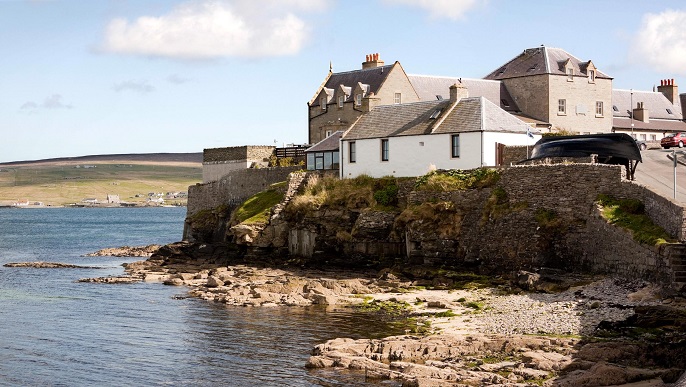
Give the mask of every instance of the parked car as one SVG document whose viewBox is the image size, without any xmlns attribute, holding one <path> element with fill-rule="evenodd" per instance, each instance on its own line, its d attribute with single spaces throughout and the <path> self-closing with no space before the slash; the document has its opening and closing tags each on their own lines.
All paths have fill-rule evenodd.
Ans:
<svg viewBox="0 0 686 387">
<path fill-rule="evenodd" d="M 642 140 L 635 139 L 636 143 L 636 144 L 640 150 L 641 151 L 642 151 L 646 150 L 648 146 L 647 145 L 646 141 Z"/>
<path fill-rule="evenodd" d="M 676 147 L 683 148 L 686 143 L 686 132 L 678 132 L 674 133 L 671 133 L 667 135 L 661 140 L 661 144 L 662 148 L 667 149 L 671 147 Z"/>
</svg>

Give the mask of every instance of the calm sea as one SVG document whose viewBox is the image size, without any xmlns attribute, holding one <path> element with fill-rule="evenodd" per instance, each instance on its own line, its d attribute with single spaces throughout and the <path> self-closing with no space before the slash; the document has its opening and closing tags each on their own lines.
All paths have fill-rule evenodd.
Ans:
<svg viewBox="0 0 686 387">
<path fill-rule="evenodd" d="M 108 257 L 82 257 L 86 253 L 107 247 L 170 243 L 181 238 L 185 208 L 138 208 L 134 209 L 0 209 L 0 263 L 30 261 L 49 261 L 95 266 L 99 269 L 41 269 L 0 267 L 0 386 L 139 386 L 158 385 L 205 386 L 367 386 L 363 374 L 323 370 L 309 371 L 303 367 L 313 346 L 335 337 L 379 337 L 397 333 L 385 324 L 351 312 L 327 312 L 323 309 L 290 307 L 268 308 L 229 307 L 194 299 L 177 299 L 187 293 L 185 288 L 146 283 L 113 285 L 74 282 L 80 278 L 123 274 L 122 263 L 136 260 Z"/>
</svg>

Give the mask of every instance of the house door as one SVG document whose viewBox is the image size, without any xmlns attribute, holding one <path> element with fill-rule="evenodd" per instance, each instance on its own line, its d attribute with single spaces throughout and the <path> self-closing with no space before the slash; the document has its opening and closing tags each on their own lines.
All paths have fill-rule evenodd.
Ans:
<svg viewBox="0 0 686 387">
<path fill-rule="evenodd" d="M 505 144 L 497 143 L 495 143 L 495 148 L 496 146 L 495 153 L 495 162 L 496 166 L 502 166 L 504 162 L 504 154 Z"/>
</svg>

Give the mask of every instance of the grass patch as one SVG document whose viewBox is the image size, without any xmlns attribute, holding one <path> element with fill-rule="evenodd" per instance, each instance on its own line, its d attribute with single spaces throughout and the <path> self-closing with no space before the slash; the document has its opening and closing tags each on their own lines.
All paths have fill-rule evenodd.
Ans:
<svg viewBox="0 0 686 387">
<path fill-rule="evenodd" d="M 522 202 L 510 203 L 507 192 L 501 187 L 492 188 L 491 194 L 485 204 L 482 214 L 481 224 L 483 225 L 487 222 L 500 218 L 514 212 L 521 211 L 529 207 L 528 202 Z"/>
<path fill-rule="evenodd" d="M 674 242 L 674 239 L 661 227 L 655 224 L 645 213 L 643 203 L 634 199 L 616 199 L 606 195 L 599 195 L 597 201 L 600 207 L 601 215 L 611 224 L 621 227 L 630 231 L 634 240 L 640 243 L 651 245 L 657 245 L 669 242 Z"/>
<path fill-rule="evenodd" d="M 359 311 L 367 313 L 377 313 L 389 316 L 400 316 L 409 314 L 411 310 L 411 306 L 408 302 L 394 300 L 394 299 L 383 301 L 375 300 L 369 296 L 369 298 L 365 297 L 362 303 L 354 307 Z"/>
<path fill-rule="evenodd" d="M 476 310 L 476 311 L 483 310 L 484 306 L 484 303 L 482 302 L 470 301 L 471 302 L 467 302 L 463 305 L 466 307 Z"/>
<path fill-rule="evenodd" d="M 493 186 L 500 179 L 500 171 L 496 169 L 486 168 L 479 168 L 471 170 L 459 170 L 437 171 L 432 171 L 423 176 L 417 178 L 415 182 L 415 189 L 442 192 L 467 189 L 489 187 Z"/>
<path fill-rule="evenodd" d="M 281 192 L 276 190 L 270 189 L 254 195 L 243 203 L 235 212 L 233 221 L 237 223 L 257 224 L 258 223 L 267 223 L 271 212 L 271 208 L 280 203 L 283 199 L 284 194 Z"/>
</svg>

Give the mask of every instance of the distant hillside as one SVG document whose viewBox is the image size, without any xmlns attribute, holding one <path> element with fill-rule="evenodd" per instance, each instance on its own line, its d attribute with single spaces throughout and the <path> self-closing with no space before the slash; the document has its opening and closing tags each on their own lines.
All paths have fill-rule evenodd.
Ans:
<svg viewBox="0 0 686 387">
<path fill-rule="evenodd" d="M 63 164 L 86 163 L 119 162 L 125 161 L 130 162 L 159 163 L 202 163 L 203 157 L 203 152 L 198 152 L 194 153 L 158 153 L 136 154 L 122 154 L 94 155 L 74 157 L 69 157 L 46 159 L 39 160 L 17 161 L 0 163 L 0 167 L 7 166 L 18 166 L 36 164 Z"/>
<path fill-rule="evenodd" d="M 119 196 L 122 201 L 140 203 L 145 202 L 153 194 L 167 198 L 167 193 L 187 192 L 188 186 L 202 182 L 202 153 L 157 153 L 145 154 L 97 155 L 4 163 L 0 163 L 0 205 L 10 205 L 19 201 L 39 202 L 53 206 L 79 203 L 88 198 L 104 202 L 108 194 Z M 185 198 L 171 197 L 166 200 L 168 204 L 185 204 Z"/>
</svg>

